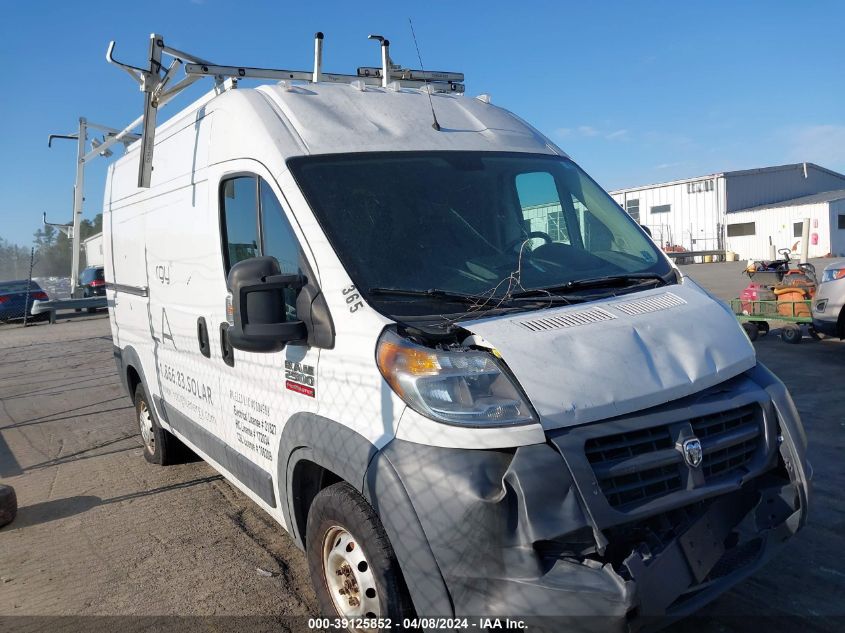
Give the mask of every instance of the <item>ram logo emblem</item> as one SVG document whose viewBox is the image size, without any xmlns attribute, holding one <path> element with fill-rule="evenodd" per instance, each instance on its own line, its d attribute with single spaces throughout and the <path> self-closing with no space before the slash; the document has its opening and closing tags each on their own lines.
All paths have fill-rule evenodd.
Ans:
<svg viewBox="0 0 845 633">
<path fill-rule="evenodd" d="M 682 445 L 682 451 L 685 461 L 690 467 L 697 468 L 701 463 L 703 459 L 703 451 L 701 441 L 697 438 L 693 437 L 684 441 Z"/>
</svg>

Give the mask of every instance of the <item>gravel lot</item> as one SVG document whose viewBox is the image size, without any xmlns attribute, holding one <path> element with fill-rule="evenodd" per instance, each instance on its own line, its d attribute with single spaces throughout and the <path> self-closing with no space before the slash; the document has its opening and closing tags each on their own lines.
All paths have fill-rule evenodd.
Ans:
<svg viewBox="0 0 845 633">
<path fill-rule="evenodd" d="M 232 628 L 305 630 L 305 618 L 316 613 L 304 556 L 273 521 L 201 461 L 161 469 L 144 461 L 130 403 L 122 389 L 113 364 L 108 319 L 98 314 L 53 325 L 0 326 L 0 481 L 15 486 L 21 507 L 16 522 L 0 530 L 0 631 L 55 628 L 56 622 L 31 616 L 262 616 L 254 620 L 211 618 L 184 621 L 133 618 L 61 620 L 89 630 L 95 622 L 114 629 L 141 623 L 142 630 L 185 629 L 188 622 L 216 632 L 233 623 Z M 845 510 L 842 459 L 845 431 L 845 342 L 805 340 L 800 346 L 786 345 L 771 334 L 756 341 L 759 357 L 789 385 L 802 416 L 811 442 L 811 458 L 815 471 L 813 504 L 809 525 L 777 559 L 691 620 L 674 626 L 673 630 L 729 631 L 758 630 L 764 616 L 778 616 L 765 625 L 770 629 L 836 631 L 845 628 L 845 562 Z M 738 293 L 744 284 L 740 263 L 686 266 L 684 270 L 725 299 Z"/>
</svg>

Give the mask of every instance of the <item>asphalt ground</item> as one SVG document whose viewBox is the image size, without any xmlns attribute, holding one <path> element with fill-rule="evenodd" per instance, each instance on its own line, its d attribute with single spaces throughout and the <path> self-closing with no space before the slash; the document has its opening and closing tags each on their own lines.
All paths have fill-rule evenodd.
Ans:
<svg viewBox="0 0 845 633">
<path fill-rule="evenodd" d="M 186 630 L 194 626 L 204 630 L 307 630 L 307 618 L 317 613 L 304 556 L 276 523 L 201 461 L 163 468 L 148 464 L 143 458 L 132 407 L 115 372 L 108 321 L 104 315 L 87 315 L 53 324 L 0 326 L 0 481 L 16 488 L 20 507 L 16 522 L 0 530 L 0 630 Z M 842 457 L 845 452 L 845 342 L 805 338 L 800 346 L 782 343 L 773 332 L 754 343 L 760 358 L 789 386 L 806 426 L 815 478 L 809 525 L 767 566 L 704 609 L 699 615 L 671 626 L 669 631 L 845 631 L 845 508 Z M 741 263 L 686 265 L 683 270 L 724 299 L 735 295 L 745 286 Z"/>
</svg>

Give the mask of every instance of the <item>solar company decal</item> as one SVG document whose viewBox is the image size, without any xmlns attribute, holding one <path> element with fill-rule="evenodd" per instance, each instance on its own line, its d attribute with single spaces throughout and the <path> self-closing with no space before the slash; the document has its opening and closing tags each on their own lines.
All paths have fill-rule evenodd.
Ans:
<svg viewBox="0 0 845 633">
<path fill-rule="evenodd" d="M 285 363 L 285 385 L 286 389 L 311 397 L 315 397 L 315 371 L 313 366 L 286 360 Z"/>
</svg>

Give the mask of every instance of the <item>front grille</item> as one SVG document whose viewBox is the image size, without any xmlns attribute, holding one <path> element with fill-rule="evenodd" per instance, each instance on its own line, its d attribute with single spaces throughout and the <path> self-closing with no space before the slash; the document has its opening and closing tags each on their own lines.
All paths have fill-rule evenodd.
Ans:
<svg viewBox="0 0 845 633">
<path fill-rule="evenodd" d="M 690 421 L 694 435 L 704 442 L 710 439 L 715 439 L 745 429 L 755 429 L 757 434 L 737 443 L 705 454 L 701 467 L 707 479 L 730 474 L 742 468 L 751 461 L 758 448 L 760 440 L 759 423 L 756 418 L 759 408 L 755 404 L 703 417 L 695 418 Z"/>
<path fill-rule="evenodd" d="M 761 431 L 762 417 L 760 406 L 753 403 L 741 407 L 687 420 L 681 420 L 648 428 L 589 439 L 585 444 L 585 453 L 603 493 L 611 507 L 624 509 L 684 488 L 686 479 L 685 472 L 690 470 L 681 454 L 675 447 L 675 438 L 684 427 L 702 442 L 704 454 L 700 469 L 706 483 L 731 475 L 743 473 L 760 449 L 763 440 Z"/>
</svg>

